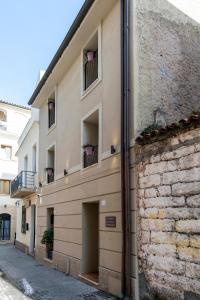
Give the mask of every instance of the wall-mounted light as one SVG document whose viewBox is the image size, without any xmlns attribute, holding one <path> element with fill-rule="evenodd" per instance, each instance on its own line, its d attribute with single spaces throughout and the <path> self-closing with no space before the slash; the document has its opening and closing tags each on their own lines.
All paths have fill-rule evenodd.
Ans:
<svg viewBox="0 0 200 300">
<path fill-rule="evenodd" d="M 40 181 L 39 183 L 39 187 L 41 188 L 42 187 L 42 183 Z"/>
<path fill-rule="evenodd" d="M 19 207 L 19 201 L 16 201 L 15 204 L 16 207 Z"/>
<path fill-rule="evenodd" d="M 68 172 L 65 168 L 64 170 L 64 176 L 67 176 L 68 174 Z"/>
<path fill-rule="evenodd" d="M 116 149 L 114 145 L 111 145 L 111 154 L 115 154 L 116 153 Z"/>
</svg>

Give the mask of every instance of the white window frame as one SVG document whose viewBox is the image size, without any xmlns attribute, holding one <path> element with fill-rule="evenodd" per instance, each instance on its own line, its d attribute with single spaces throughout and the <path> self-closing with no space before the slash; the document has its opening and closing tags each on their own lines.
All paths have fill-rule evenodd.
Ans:
<svg viewBox="0 0 200 300">
<path fill-rule="evenodd" d="M 38 171 L 37 158 L 37 146 L 38 148 L 37 143 L 34 143 L 32 146 L 32 170 L 33 172 L 37 172 Z M 35 148 L 36 149 L 35 154 L 35 171 L 33 171 L 33 148 Z"/>
<path fill-rule="evenodd" d="M 81 120 L 81 147 L 80 152 L 81 160 L 81 171 L 83 171 L 100 164 L 102 159 L 102 105 L 100 102 L 97 106 L 92 109 L 85 115 L 83 117 Z M 98 142 L 98 163 L 96 163 L 92 165 L 85 168 L 84 169 L 83 152 L 84 154 L 83 145 L 84 145 L 83 140 L 83 139 L 84 121 L 92 114 L 96 111 L 98 111 L 99 123 L 99 130 L 98 135 L 99 133 Z"/>
<path fill-rule="evenodd" d="M 81 99 L 85 98 L 101 81 L 102 79 L 102 27 L 101 22 L 100 24 L 93 32 L 90 36 L 87 41 L 84 45 L 81 50 Z M 89 42 L 94 36 L 97 32 L 98 36 L 98 77 L 85 91 L 84 86 L 84 67 L 84 51 L 87 46 Z"/>
<path fill-rule="evenodd" d="M 57 122 L 57 97 L 58 89 L 56 85 L 49 94 L 46 101 L 47 113 L 47 135 L 55 129 Z M 49 99 L 54 92 L 55 96 L 55 121 L 53 125 L 49 128 L 49 118 L 48 103 Z"/>
<path fill-rule="evenodd" d="M 46 166 L 45 168 L 49 167 L 48 166 L 48 151 L 52 148 L 54 147 L 54 181 L 50 183 L 47 182 L 47 174 L 46 170 L 44 170 L 45 174 L 45 185 L 49 185 L 54 183 L 56 180 L 56 174 L 57 176 L 56 171 L 57 166 L 56 157 L 56 144 L 55 142 L 49 146 L 48 147 L 47 149 L 46 147 Z"/>
</svg>

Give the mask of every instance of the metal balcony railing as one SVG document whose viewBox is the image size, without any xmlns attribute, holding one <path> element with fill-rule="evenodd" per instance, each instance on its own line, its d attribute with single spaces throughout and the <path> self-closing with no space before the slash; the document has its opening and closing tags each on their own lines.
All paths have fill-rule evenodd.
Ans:
<svg viewBox="0 0 200 300">
<path fill-rule="evenodd" d="M 83 154 L 84 162 L 84 168 L 88 167 L 96 163 L 98 163 L 98 145 L 94 146 L 93 145 L 93 150 L 91 154 L 87 154 L 87 153 L 85 150 Z"/>
<path fill-rule="evenodd" d="M 30 189 L 34 190 L 35 186 L 35 174 L 37 173 L 30 171 L 21 171 L 18 175 L 11 183 L 11 195 L 15 194 L 17 191 L 21 191 L 23 189 Z"/>
</svg>

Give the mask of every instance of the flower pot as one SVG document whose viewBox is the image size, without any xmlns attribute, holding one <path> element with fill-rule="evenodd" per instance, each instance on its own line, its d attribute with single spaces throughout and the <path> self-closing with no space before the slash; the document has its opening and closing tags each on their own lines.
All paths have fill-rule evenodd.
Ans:
<svg viewBox="0 0 200 300">
<path fill-rule="evenodd" d="M 92 155 L 93 153 L 93 146 L 89 146 L 85 147 L 86 156 L 87 155 Z"/>
<path fill-rule="evenodd" d="M 48 105 L 49 105 L 49 109 L 52 110 L 54 109 L 54 103 L 53 102 L 49 102 Z"/>
<path fill-rule="evenodd" d="M 47 171 L 48 176 L 52 176 L 53 174 L 53 169 L 52 168 L 48 168 Z"/>
<path fill-rule="evenodd" d="M 94 51 L 88 51 L 87 54 L 87 60 L 88 62 L 92 62 L 94 59 Z"/>
<path fill-rule="evenodd" d="M 47 250 L 47 258 L 50 260 L 54 259 L 53 258 L 53 251 L 51 250 Z"/>
</svg>

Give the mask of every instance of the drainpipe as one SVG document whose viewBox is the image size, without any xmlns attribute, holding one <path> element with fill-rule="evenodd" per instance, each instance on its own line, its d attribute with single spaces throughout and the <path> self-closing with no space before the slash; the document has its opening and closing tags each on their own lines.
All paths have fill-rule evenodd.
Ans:
<svg viewBox="0 0 200 300">
<path fill-rule="evenodd" d="M 122 212 L 123 247 L 122 250 L 122 289 L 123 299 L 131 299 L 131 215 L 130 192 L 130 138 L 129 129 L 130 125 L 129 118 L 129 64 L 129 0 L 121 0 L 121 190 Z"/>
</svg>

